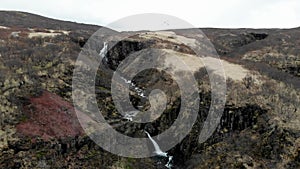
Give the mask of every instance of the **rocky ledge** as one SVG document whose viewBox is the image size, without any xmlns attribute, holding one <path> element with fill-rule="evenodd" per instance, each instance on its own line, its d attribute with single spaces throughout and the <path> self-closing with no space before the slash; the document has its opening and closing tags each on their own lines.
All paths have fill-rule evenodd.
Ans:
<svg viewBox="0 0 300 169">
<path fill-rule="evenodd" d="M 227 79 L 227 88 L 225 109 L 219 125 L 211 137 L 204 143 L 198 145 L 199 130 L 207 116 L 211 100 L 211 92 L 209 78 L 203 63 L 196 62 L 195 55 L 188 46 L 179 42 L 183 39 L 193 39 L 193 30 L 183 30 L 189 35 L 183 38 L 180 31 L 140 32 L 136 35 L 120 41 L 107 52 L 105 64 L 111 71 L 98 70 L 95 81 L 95 89 L 99 108 L 106 111 L 103 115 L 108 122 L 119 132 L 132 137 L 147 137 L 144 132 L 145 128 L 152 135 L 157 135 L 170 127 L 178 114 L 181 102 L 177 91 L 179 86 L 165 71 L 154 70 L 145 71 L 133 78 L 130 95 L 131 102 L 138 109 L 145 112 L 150 106 L 148 98 L 143 96 L 137 88 L 144 91 L 147 97 L 153 88 L 165 89 L 167 87 L 173 90 L 167 92 L 167 108 L 158 120 L 143 124 L 124 119 L 117 111 L 113 103 L 110 88 L 112 75 L 121 61 L 134 52 L 140 52 L 144 49 L 157 48 L 164 54 L 164 58 L 160 63 L 167 68 L 174 63 L 172 56 L 176 55 L 190 65 L 189 69 L 197 79 L 200 97 L 198 118 L 191 132 L 178 144 L 167 153 L 173 156 L 172 168 L 300 168 L 300 106 L 299 77 L 300 57 L 299 52 L 300 28 L 294 29 L 237 29 L 233 30 L 225 29 L 201 29 L 214 45 L 222 61 Z M 104 150 L 93 142 L 85 133 L 81 127 L 77 118 L 72 101 L 72 77 L 75 63 L 79 53 L 91 35 L 101 27 L 60 21 L 27 13 L 0 11 L 0 18 L 0 123 L 0 168 L 165 168 L 165 160 L 157 157 L 138 159 L 119 157 Z M 104 46 L 100 44 L 98 52 Z M 183 68 L 181 73 L 187 70 Z"/>
</svg>

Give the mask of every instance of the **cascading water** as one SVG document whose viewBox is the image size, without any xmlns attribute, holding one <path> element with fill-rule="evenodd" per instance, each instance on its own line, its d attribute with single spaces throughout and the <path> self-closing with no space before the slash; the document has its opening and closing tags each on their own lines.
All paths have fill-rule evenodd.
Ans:
<svg viewBox="0 0 300 169">
<path fill-rule="evenodd" d="M 173 156 L 170 156 L 166 153 L 168 152 L 163 152 L 160 148 L 158 144 L 150 135 L 146 130 L 145 132 L 152 143 L 155 149 L 154 153 L 158 156 L 166 158 L 168 158 L 168 161 L 166 165 L 165 166 L 170 169 L 172 168 L 172 166 L 171 162 L 173 158 Z"/>
<path fill-rule="evenodd" d="M 122 117 L 125 119 L 130 120 L 128 121 L 133 121 L 133 117 L 134 117 L 140 112 L 138 111 L 128 111 L 130 112 L 126 112 L 126 114 Z"/>
<path fill-rule="evenodd" d="M 106 42 L 104 42 L 103 47 L 100 52 L 99 55 L 102 59 L 105 58 L 106 55 L 108 51 L 108 43 Z"/>
<path fill-rule="evenodd" d="M 145 132 L 152 143 L 155 149 L 154 153 L 159 157 L 168 158 L 168 162 L 165 165 L 166 168 L 170 169 L 172 168 L 172 164 L 173 156 L 170 156 L 166 153 L 168 152 L 163 152 L 160 148 L 158 144 L 150 135 L 146 130 Z M 115 72 L 125 83 L 130 85 L 130 86 L 140 97 L 144 98 L 146 97 L 145 92 L 144 90 L 139 87 L 132 81 L 127 79 L 119 74 L 120 73 Z M 99 55 L 102 59 L 107 60 L 106 55 L 108 51 L 108 43 L 106 42 L 104 42 L 103 47 L 100 52 Z M 122 117 L 125 119 L 130 120 L 128 121 L 133 121 L 133 117 L 134 117 L 140 112 L 138 111 L 129 111 Z"/>
</svg>

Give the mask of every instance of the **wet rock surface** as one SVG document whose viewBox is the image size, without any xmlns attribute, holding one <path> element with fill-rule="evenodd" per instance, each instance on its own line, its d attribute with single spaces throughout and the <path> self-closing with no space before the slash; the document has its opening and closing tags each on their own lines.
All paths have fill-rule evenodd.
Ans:
<svg viewBox="0 0 300 169">
<path fill-rule="evenodd" d="M 100 27 L 53 20 L 28 13 L 0 11 L 0 65 L 0 168 L 126 168 L 165 168 L 166 159 L 157 157 L 137 159 L 119 157 L 104 150 L 93 142 L 83 131 L 77 119 L 72 102 L 72 76 L 77 56 L 89 38 Z M 203 31 L 212 42 L 223 61 L 240 66 L 240 69 L 225 69 L 230 76 L 234 76 L 236 70 L 244 70 L 247 76 L 233 79 L 229 77 L 227 81 L 227 98 L 224 112 L 217 130 L 213 134 L 205 143 L 198 144 L 198 137 L 204 122 L 207 116 L 211 101 L 209 78 L 204 68 L 200 66 L 194 73 L 198 83 L 200 100 L 198 117 L 191 132 L 177 145 L 167 152 L 173 157 L 173 168 L 300 168 L 300 135 L 299 60 L 299 42 L 300 28 L 286 30 L 262 30 L 240 29 L 233 30 L 213 29 L 203 29 Z M 119 132 L 132 137 L 146 137 L 144 129 L 154 136 L 166 130 L 172 125 L 178 114 L 181 102 L 178 85 L 171 76 L 163 71 L 149 70 L 140 73 L 132 80 L 135 85 L 144 90 L 146 98 L 142 97 L 131 87 L 130 99 L 134 107 L 142 111 L 149 109 L 150 104 L 147 98 L 152 89 L 163 89 L 167 87 L 173 90 L 167 90 L 167 107 L 163 114 L 156 120 L 150 123 L 141 124 L 129 121 L 123 118 L 117 111 L 112 100 L 110 88 L 112 75 L 121 61 L 131 54 L 147 48 L 154 48 L 163 49 L 167 53 L 172 50 L 182 57 L 191 57 L 195 54 L 186 45 L 173 41 L 180 32 L 166 36 L 160 33 L 134 36 L 117 43 L 108 53 L 105 65 L 112 69 L 108 72 L 100 68 L 95 79 L 95 89 L 99 108 L 103 109 L 105 119 Z M 191 38 L 194 31 L 190 31 Z"/>
</svg>

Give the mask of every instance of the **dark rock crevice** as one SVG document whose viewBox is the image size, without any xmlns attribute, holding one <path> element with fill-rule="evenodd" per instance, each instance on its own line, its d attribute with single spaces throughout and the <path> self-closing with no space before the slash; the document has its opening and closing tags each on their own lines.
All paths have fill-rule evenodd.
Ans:
<svg viewBox="0 0 300 169">
<path fill-rule="evenodd" d="M 268 38 L 269 34 L 267 33 L 258 31 L 256 32 L 249 30 L 251 31 L 247 31 L 237 32 L 233 31 L 232 33 L 225 33 L 218 36 L 214 35 L 212 36 L 208 30 L 208 36 L 210 39 L 212 43 L 216 48 L 217 51 L 219 55 L 223 56 L 224 55 L 229 55 L 240 48 L 241 48 L 248 45 L 265 39 Z"/>
<path fill-rule="evenodd" d="M 200 133 L 203 123 L 205 120 L 207 115 L 200 115 L 202 113 L 199 113 L 198 121 L 196 122 L 192 131 L 183 141 L 170 151 L 171 153 L 175 154 L 174 160 L 176 161 L 176 165 L 183 167 L 186 161 L 187 161 L 194 155 L 202 152 L 205 148 L 213 145 L 223 141 L 224 139 L 232 137 L 232 135 L 242 132 L 245 130 L 251 130 L 257 127 L 258 123 L 258 119 L 261 115 L 266 113 L 266 110 L 263 109 L 256 105 L 247 105 L 243 107 L 226 106 L 220 122 L 219 126 L 212 136 L 204 143 L 200 145 L 198 143 L 198 137 Z M 207 107 L 204 109 L 207 114 L 209 107 Z"/>
</svg>

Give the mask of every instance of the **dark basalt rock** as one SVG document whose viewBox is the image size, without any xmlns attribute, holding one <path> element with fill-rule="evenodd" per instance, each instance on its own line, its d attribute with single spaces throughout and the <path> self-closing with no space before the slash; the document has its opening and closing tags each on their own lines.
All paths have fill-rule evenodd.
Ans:
<svg viewBox="0 0 300 169">
<path fill-rule="evenodd" d="M 118 157 L 102 149 L 86 136 L 77 120 L 71 98 L 72 90 L 72 76 L 75 62 L 79 53 L 93 33 L 101 27 L 54 20 L 27 13 L 0 11 L 0 26 L 5 26 L 10 28 L 0 30 L 0 168 L 36 168 L 41 165 L 53 168 L 164 168 L 164 160 L 157 158 L 134 159 Z M 204 68 L 194 73 L 199 86 L 200 103 L 198 117 L 191 132 L 177 145 L 167 152 L 174 157 L 174 168 L 299 168 L 300 129 L 299 124 L 299 57 L 300 28 L 286 30 L 274 29 L 263 29 L 259 30 L 247 29 L 202 29 L 211 41 L 222 59 L 242 66 L 248 70 L 248 75 L 243 79 L 237 80 L 227 79 L 227 99 L 225 109 L 218 127 L 211 137 L 203 144 L 198 144 L 198 137 L 209 110 L 211 101 L 209 78 Z M 111 97 L 110 87 L 112 75 L 120 63 L 129 55 L 147 48 L 168 49 L 184 54 L 194 54 L 190 48 L 182 44 L 178 44 L 169 39 L 158 38 L 148 39 L 134 36 L 117 43 L 108 53 L 104 68 L 99 68 L 95 81 L 95 88 L 98 105 L 105 112 L 104 117 L 117 131 L 132 137 L 146 137 L 143 131 L 145 128 L 152 135 L 156 135 L 164 131 L 172 125 L 178 114 L 181 102 L 177 84 L 172 77 L 163 71 L 149 70 L 142 72 L 134 77 L 133 82 L 139 87 L 145 89 L 146 96 L 154 89 L 163 89 L 167 87 L 172 90 L 166 92 L 169 106 L 159 118 L 151 123 L 142 124 L 125 121 L 116 110 Z M 149 109 L 149 98 L 141 98 L 131 87 L 130 99 L 133 105 L 143 111 Z M 32 30 L 49 33 L 49 29 L 70 31 L 69 33 L 51 37 L 27 37 Z M 185 31 L 193 38 L 193 30 L 180 30 Z M 16 36 L 12 36 L 12 32 L 21 32 Z"/>
</svg>

